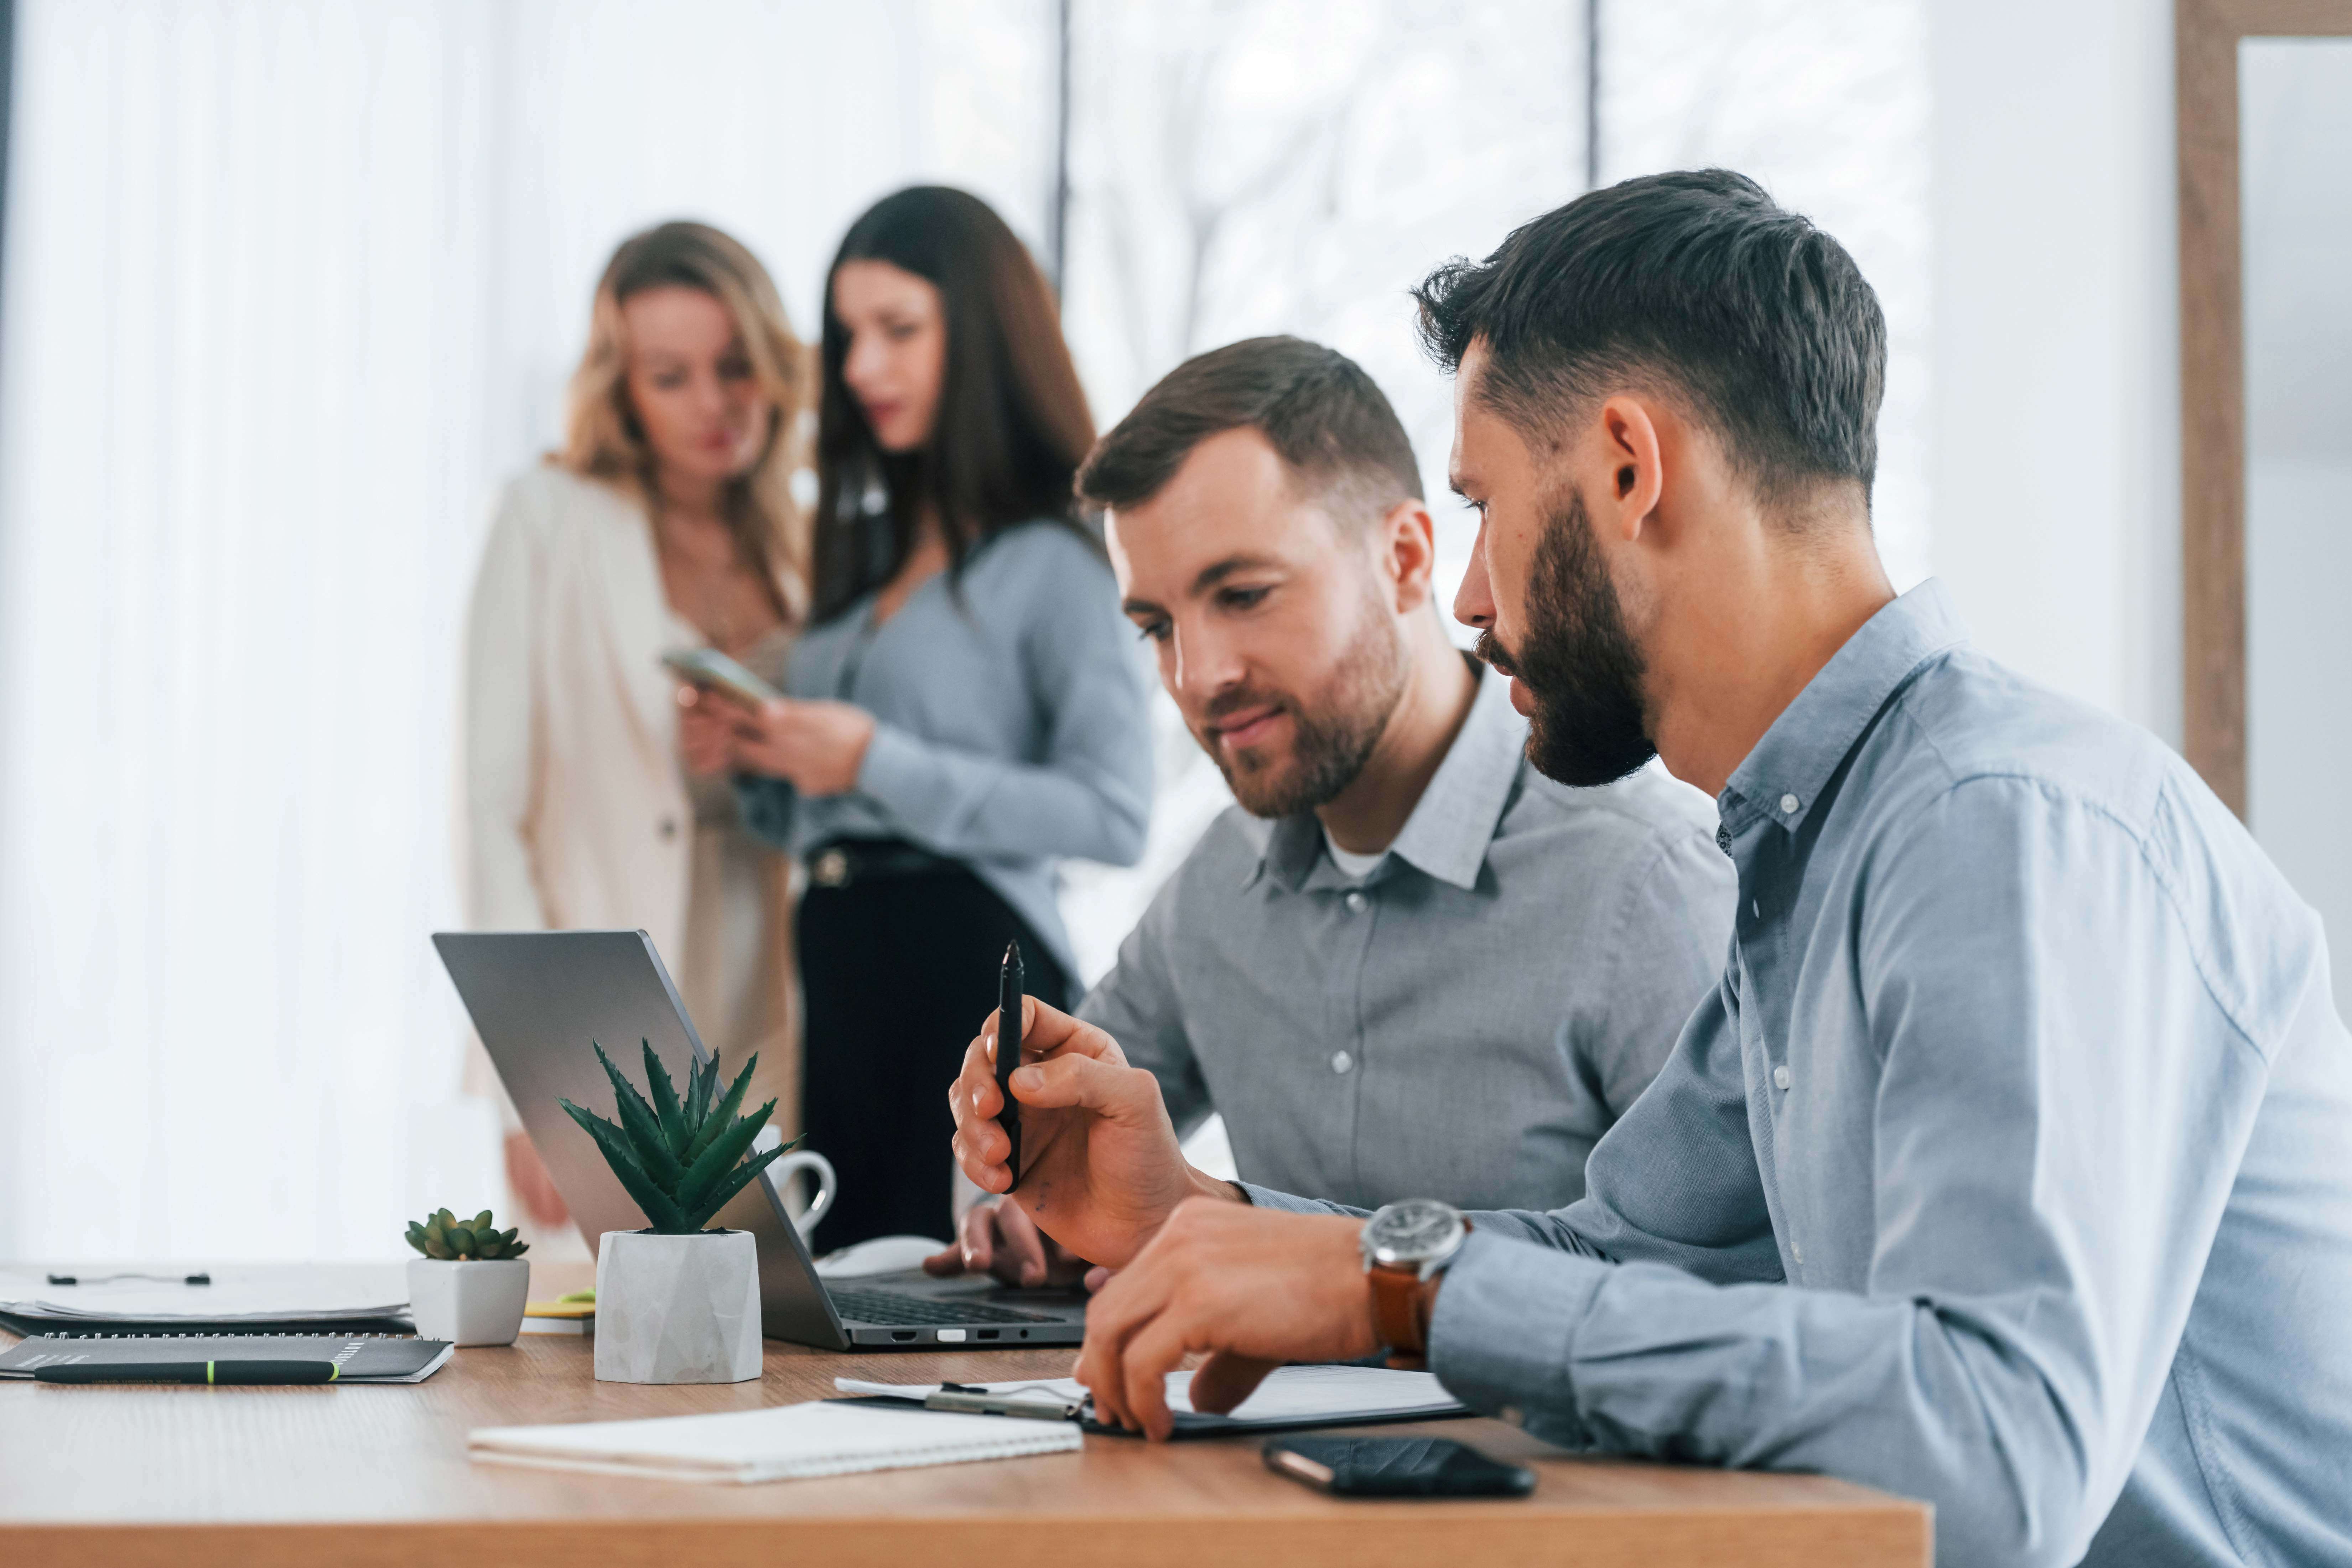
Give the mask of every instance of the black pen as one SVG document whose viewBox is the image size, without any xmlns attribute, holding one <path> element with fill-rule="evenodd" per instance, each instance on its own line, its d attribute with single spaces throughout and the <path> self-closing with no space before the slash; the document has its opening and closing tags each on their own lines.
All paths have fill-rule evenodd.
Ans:
<svg viewBox="0 0 2352 1568">
<path fill-rule="evenodd" d="M 1021 1048 L 1026 1029 L 1024 999 L 1024 972 L 1016 942 L 1009 943 L 1001 972 L 995 1072 L 1003 1104 L 998 1119 L 1011 1142 L 1006 1163 L 1011 1178 L 1005 1190 L 1008 1194 L 1017 1185 L 1021 1172 L 1021 1139 L 1019 1109 L 1009 1086 L 1012 1074 L 1021 1064 Z"/>
<path fill-rule="evenodd" d="M 58 1384 L 163 1383 L 205 1384 L 327 1384 L 339 1379 L 340 1366 L 331 1361 L 255 1360 L 251 1361 L 163 1363 L 128 1364 L 58 1363 L 34 1367 L 33 1375 L 37 1381 Z"/>
</svg>

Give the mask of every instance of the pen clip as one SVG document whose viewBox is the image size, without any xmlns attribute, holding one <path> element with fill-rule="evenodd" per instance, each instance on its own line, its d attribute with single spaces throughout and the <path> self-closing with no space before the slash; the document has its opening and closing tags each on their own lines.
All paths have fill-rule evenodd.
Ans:
<svg viewBox="0 0 2352 1568">
<path fill-rule="evenodd" d="M 924 1407 L 930 1410 L 1059 1421 L 1074 1420 L 1079 1413 L 1080 1405 L 1073 1402 L 990 1394 L 976 1391 L 948 1392 L 945 1387 L 923 1399 Z"/>
</svg>

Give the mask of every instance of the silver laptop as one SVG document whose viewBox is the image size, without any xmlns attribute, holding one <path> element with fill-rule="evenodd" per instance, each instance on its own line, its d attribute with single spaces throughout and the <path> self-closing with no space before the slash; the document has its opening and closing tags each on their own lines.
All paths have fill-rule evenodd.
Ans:
<svg viewBox="0 0 2352 1568">
<path fill-rule="evenodd" d="M 685 1082 L 689 1063 L 710 1059 L 649 936 L 642 931 L 435 934 L 432 940 L 538 1152 L 592 1250 L 604 1232 L 642 1228 L 647 1222 L 588 1137 L 558 1108 L 558 1097 L 610 1115 L 613 1090 L 590 1046 L 596 1040 L 633 1079 L 647 1040 L 676 1080 Z M 971 1348 L 1078 1344 L 1084 1338 L 1085 1299 L 1069 1291 L 1013 1289 L 984 1279 L 935 1279 L 917 1270 L 827 1283 L 820 1276 L 769 1172 L 764 1172 L 720 1211 L 719 1224 L 756 1237 L 765 1335 L 826 1349 L 951 1344 Z"/>
</svg>

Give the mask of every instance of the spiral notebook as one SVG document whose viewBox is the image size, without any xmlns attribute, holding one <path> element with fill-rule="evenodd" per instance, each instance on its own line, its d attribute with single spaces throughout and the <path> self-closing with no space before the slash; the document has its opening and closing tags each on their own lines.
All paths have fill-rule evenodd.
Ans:
<svg viewBox="0 0 2352 1568">
<path fill-rule="evenodd" d="M 686 1481 L 753 1483 L 1030 1456 L 1079 1449 L 1083 1437 L 1076 1426 L 991 1415 L 940 1415 L 921 1411 L 814 1402 L 754 1410 L 653 1419 L 478 1429 L 468 1434 L 468 1454 L 481 1461 Z"/>
<path fill-rule="evenodd" d="M 445 1341 L 347 1334 L 320 1335 L 241 1333 L 233 1335 L 89 1335 L 29 1337 L 0 1355 L 0 1378 L 31 1379 L 37 1367 L 65 1364 L 129 1367 L 159 1363 L 268 1361 L 332 1361 L 341 1368 L 336 1383 L 417 1384 L 433 1374 L 452 1356 L 453 1344 Z"/>
</svg>

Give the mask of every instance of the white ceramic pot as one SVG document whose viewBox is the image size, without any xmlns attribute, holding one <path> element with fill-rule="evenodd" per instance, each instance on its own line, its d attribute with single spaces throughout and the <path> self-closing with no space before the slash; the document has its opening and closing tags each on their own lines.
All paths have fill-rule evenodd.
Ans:
<svg viewBox="0 0 2352 1568">
<path fill-rule="evenodd" d="M 762 1371 L 761 1325 L 755 1242 L 750 1231 L 731 1230 L 670 1236 L 634 1230 L 604 1233 L 600 1240 L 596 1286 L 595 1375 L 600 1380 L 647 1384 L 735 1383 L 757 1379 Z"/>
<path fill-rule="evenodd" d="M 513 1343 L 520 1332 L 530 1283 L 530 1264 L 523 1258 L 481 1261 L 446 1261 L 415 1258 L 407 1265 L 412 1314 L 420 1338 L 446 1340 L 460 1346 L 505 1345 Z"/>
</svg>

